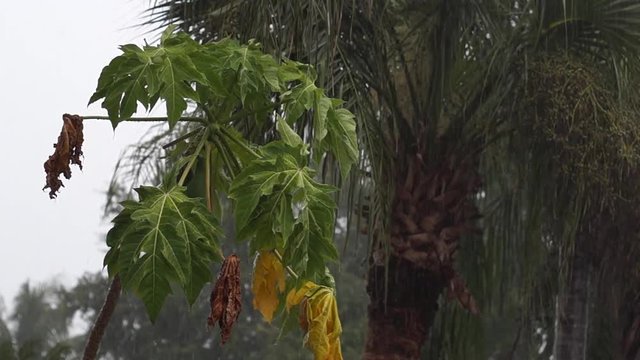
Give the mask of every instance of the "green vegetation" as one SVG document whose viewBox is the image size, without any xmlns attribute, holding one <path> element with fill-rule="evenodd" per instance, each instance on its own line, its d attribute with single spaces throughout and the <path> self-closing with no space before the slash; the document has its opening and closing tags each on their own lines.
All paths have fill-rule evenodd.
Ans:
<svg viewBox="0 0 640 360">
<path fill-rule="evenodd" d="M 637 80 L 640 76 L 640 4 L 634 0 L 464 0 L 386 1 L 167 0 L 155 2 L 146 21 L 159 27 L 176 25 L 185 32 L 164 31 L 158 46 L 122 46 L 123 53 L 104 68 L 92 101 L 101 99 L 115 128 L 121 121 L 151 120 L 132 118 L 139 104 L 150 109 L 162 100 L 167 104 L 167 127 L 131 148 L 116 171 L 108 205 L 112 209 L 115 198 L 131 195 L 130 188 L 146 182 L 159 187 L 140 189 L 138 202 L 127 201 L 108 239 L 111 250 L 106 259 L 110 275 L 141 296 L 152 318 L 161 313 L 162 301 L 174 289 L 182 288 L 191 303 L 208 280 L 205 270 L 225 247 L 218 226 L 232 201 L 235 231 L 224 231 L 246 244 L 250 252 L 269 251 L 283 262 L 275 277 L 262 274 L 278 297 L 277 305 L 261 298 L 261 311 L 276 307 L 287 330 L 300 314 L 285 311 L 283 297 L 309 280 L 330 289 L 335 285 L 326 267 L 339 256 L 333 240 L 337 215 L 346 220 L 349 241 L 344 248 L 357 247 L 357 262 L 366 265 L 367 319 L 363 359 L 485 359 L 490 358 L 637 359 L 640 347 L 638 208 L 640 136 Z M 81 127 L 76 118 L 66 116 L 61 146 L 47 164 L 52 197 L 60 185 L 57 174 L 68 174 L 69 163 L 80 165 Z M 237 292 L 235 267 L 221 274 L 219 280 Z M 240 307 L 226 306 L 222 318 L 234 321 Z M 288 273 L 285 291 L 275 290 L 280 274 Z M 221 301 L 215 300 L 210 313 L 220 315 Z M 364 245 L 357 232 L 368 235 Z M 311 323 L 302 316 L 302 328 Z"/>
</svg>

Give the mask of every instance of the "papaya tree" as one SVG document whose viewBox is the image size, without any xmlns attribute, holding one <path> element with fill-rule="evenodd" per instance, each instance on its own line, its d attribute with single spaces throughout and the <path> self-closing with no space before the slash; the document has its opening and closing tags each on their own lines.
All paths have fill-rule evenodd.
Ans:
<svg viewBox="0 0 640 360">
<path fill-rule="evenodd" d="M 333 242 L 337 189 L 318 180 L 316 168 L 326 157 L 338 164 L 340 176 L 345 178 L 358 158 L 354 115 L 343 107 L 341 100 L 329 97 L 315 83 L 317 75 L 313 67 L 285 59 L 281 61 L 262 52 L 259 43 L 250 41 L 246 46 L 228 38 L 202 45 L 170 26 L 162 35 L 158 44 L 141 47 L 131 44 L 121 46 L 122 54 L 114 58 L 102 71 L 90 103 L 101 100 L 108 117 L 63 115 L 64 124 L 53 154 L 45 164 L 50 197 L 54 198 L 62 185 L 59 175 L 71 178 L 70 164 L 82 165 L 83 121 L 109 119 L 114 128 L 126 121 L 164 121 L 175 138 L 165 145 L 165 170 L 160 186 L 141 186 L 136 189 L 137 199 L 124 201 L 106 238 L 109 249 L 103 261 L 112 280 L 105 304 L 95 322 L 85 349 L 84 359 L 95 359 L 101 338 L 122 288 L 135 294 L 143 301 L 151 322 L 156 318 L 168 294 L 180 289 L 192 304 L 207 283 L 212 282 L 211 265 L 223 261 L 211 294 L 210 326 L 220 325 L 223 344 L 231 335 L 231 329 L 241 309 L 238 257 L 234 254 L 223 255 L 220 245 L 223 235 L 219 223 L 224 213 L 221 202 L 231 199 L 236 228 L 234 240 L 247 242 L 251 252 L 257 254 L 253 277 L 254 305 L 268 322 L 277 316 L 285 323 L 297 318 L 306 333 L 305 344 L 317 359 L 341 359 L 340 341 L 341 325 L 338 317 L 334 283 L 326 264 L 339 258 Z M 167 117 L 133 117 L 140 105 L 150 111 L 163 102 L 166 108 Z M 266 135 L 261 142 L 242 135 L 248 127 Z M 203 176 L 201 182 L 188 182 L 196 171 Z M 187 184 L 200 184 L 199 189 L 187 189 Z"/>
</svg>

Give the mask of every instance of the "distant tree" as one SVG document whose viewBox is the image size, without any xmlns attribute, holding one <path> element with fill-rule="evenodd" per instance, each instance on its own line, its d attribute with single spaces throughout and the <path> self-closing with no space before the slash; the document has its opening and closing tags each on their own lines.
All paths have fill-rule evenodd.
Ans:
<svg viewBox="0 0 640 360">
<path fill-rule="evenodd" d="M 14 310 L 9 318 L 10 322 L 5 322 L 0 316 L 0 359 L 15 360 L 65 360 L 72 356 L 72 349 L 68 339 L 68 328 L 71 322 L 70 313 L 59 300 L 59 288 L 56 284 L 35 288 L 27 282 L 22 285 L 19 292 L 14 301 Z M 10 329 L 9 324 L 13 325 L 14 331 Z"/>
</svg>

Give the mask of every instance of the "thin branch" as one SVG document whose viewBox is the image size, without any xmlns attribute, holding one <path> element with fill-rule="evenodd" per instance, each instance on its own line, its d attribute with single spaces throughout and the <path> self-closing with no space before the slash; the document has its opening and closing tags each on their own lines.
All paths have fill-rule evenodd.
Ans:
<svg viewBox="0 0 640 360">
<path fill-rule="evenodd" d="M 88 339 L 84 349 L 83 360 L 95 360 L 102 338 L 117 304 L 121 291 L 121 283 L 118 275 L 116 275 L 111 283 L 103 305 L 93 325 Z"/>
<path fill-rule="evenodd" d="M 205 190 L 207 207 L 209 212 L 213 212 L 212 196 L 211 187 L 211 153 L 212 151 L 211 146 L 208 142 L 205 146 Z"/>
<path fill-rule="evenodd" d="M 199 143 L 198 143 L 197 147 L 190 160 L 185 167 L 179 180 L 177 185 L 182 186 L 186 179 L 188 174 L 198 157 L 204 145 L 207 141 L 206 138 L 208 135 L 208 128 L 206 128 Z"/>
<path fill-rule="evenodd" d="M 211 111 L 207 106 L 203 105 L 201 105 L 201 107 L 204 111 L 209 121 L 209 122 L 214 123 L 215 121 L 215 117 Z"/>
<path fill-rule="evenodd" d="M 132 118 L 122 119 L 119 121 L 126 122 L 157 122 L 168 121 L 168 117 L 130 117 Z M 206 124 L 206 119 L 199 117 L 182 117 L 177 121 L 182 122 L 196 122 Z M 89 115 L 91 116 L 80 116 L 85 120 L 111 120 L 111 118 L 107 116 L 95 116 Z"/>
<path fill-rule="evenodd" d="M 220 126 L 220 130 L 225 136 L 248 152 L 253 156 L 257 158 L 261 157 L 260 156 L 260 155 L 246 144 L 239 140 L 235 138 L 232 133 L 223 126 Z"/>
<path fill-rule="evenodd" d="M 202 128 L 198 128 L 179 137 L 162 146 L 163 149 L 166 149 L 178 143 L 191 137 L 201 131 L 202 131 Z"/>
<path fill-rule="evenodd" d="M 214 136 L 212 139 L 218 151 L 218 155 L 224 164 L 225 167 L 228 174 L 231 178 L 235 178 L 236 172 L 233 164 L 230 159 L 226 149 L 219 139 L 218 136 Z"/>
</svg>

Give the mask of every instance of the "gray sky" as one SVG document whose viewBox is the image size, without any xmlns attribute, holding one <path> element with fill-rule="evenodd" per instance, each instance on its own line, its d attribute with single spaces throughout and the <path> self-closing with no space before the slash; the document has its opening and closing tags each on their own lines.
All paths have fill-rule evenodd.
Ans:
<svg viewBox="0 0 640 360">
<path fill-rule="evenodd" d="M 45 181 L 43 163 L 53 151 L 52 145 L 56 140 L 62 124 L 62 113 L 105 115 L 99 104 L 87 109 L 86 104 L 96 85 L 98 74 L 111 58 L 119 54 L 118 45 L 128 43 L 142 43 L 144 30 L 127 26 L 140 22 L 140 14 L 148 3 L 144 0 L 64 0 L 59 1 L 5 1 L 0 16 L 0 105 L 1 112 L 0 167 L 0 292 L 6 305 L 10 306 L 20 284 L 29 279 L 34 283 L 55 279 L 70 286 L 83 272 L 100 270 L 106 247 L 103 236 L 108 229 L 108 222 L 101 218 L 104 196 L 114 165 L 123 147 L 141 135 L 146 127 L 141 124 L 122 124 L 114 133 L 107 121 L 85 121 L 84 169 L 81 173 L 74 165 L 72 180 L 64 180 L 65 186 L 55 201 L 41 190 Z"/>
</svg>

